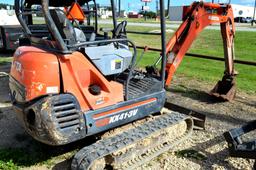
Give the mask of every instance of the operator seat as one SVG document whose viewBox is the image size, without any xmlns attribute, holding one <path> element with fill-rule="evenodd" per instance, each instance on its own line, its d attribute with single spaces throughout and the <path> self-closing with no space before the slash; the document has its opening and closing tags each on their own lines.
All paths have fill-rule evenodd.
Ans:
<svg viewBox="0 0 256 170">
<path fill-rule="evenodd" d="M 56 26 L 64 41 L 69 45 L 75 44 L 78 42 L 85 42 L 86 40 L 86 38 L 82 30 L 75 28 L 66 16 L 64 12 L 59 9 L 51 9 L 50 12 L 52 18 L 55 23 Z"/>
<path fill-rule="evenodd" d="M 113 37 L 111 38 L 127 38 L 127 34 L 126 36 L 127 32 L 126 29 L 127 25 L 127 21 L 121 21 L 123 22 L 119 23 L 113 31 Z"/>
<path fill-rule="evenodd" d="M 116 39 L 121 38 L 122 38 L 126 39 L 127 37 L 127 30 L 126 32 L 127 21 L 121 21 L 123 22 L 119 23 L 113 31 L 113 35 L 112 38 L 118 38 Z M 128 42 L 120 42 L 120 44 L 124 44 L 124 45 L 128 46 Z"/>
</svg>

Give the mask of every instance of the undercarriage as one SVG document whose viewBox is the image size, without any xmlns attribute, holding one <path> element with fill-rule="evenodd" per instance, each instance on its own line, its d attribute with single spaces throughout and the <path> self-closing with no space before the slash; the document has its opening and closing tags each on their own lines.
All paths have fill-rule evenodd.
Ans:
<svg viewBox="0 0 256 170">
<path fill-rule="evenodd" d="M 185 140 L 192 134 L 193 128 L 193 121 L 190 117 L 164 108 L 161 113 L 150 118 L 133 123 L 133 124 L 118 128 L 103 135 L 101 140 L 98 141 L 94 144 L 80 150 L 75 156 L 72 163 L 72 169 L 103 169 L 107 168 L 114 169 L 133 169 L 142 165 L 161 154 L 173 148 L 178 144 Z"/>
</svg>

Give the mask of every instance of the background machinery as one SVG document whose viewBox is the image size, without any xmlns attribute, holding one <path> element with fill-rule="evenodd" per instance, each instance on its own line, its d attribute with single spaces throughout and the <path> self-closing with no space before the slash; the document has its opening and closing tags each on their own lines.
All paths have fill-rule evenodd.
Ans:
<svg viewBox="0 0 256 170">
<path fill-rule="evenodd" d="M 184 21 L 170 40 L 166 45 L 164 1 L 160 0 L 161 32 L 162 51 L 158 60 L 152 66 L 148 66 L 144 71 L 139 71 L 135 68 L 137 56 L 136 46 L 126 35 L 126 21 L 117 24 L 115 9 L 115 1 L 111 0 L 113 12 L 113 30 L 101 29 L 104 33 L 100 34 L 97 24 L 97 8 L 95 0 L 81 0 L 74 2 L 70 0 L 57 0 L 53 1 L 43 0 L 15 0 L 15 8 L 18 19 L 24 30 L 24 37 L 20 39 L 20 46 L 15 52 L 11 70 L 10 81 L 11 96 L 13 104 L 27 132 L 35 139 L 49 145 L 64 145 L 84 138 L 88 136 L 97 135 L 100 139 L 93 144 L 82 149 L 75 155 L 72 164 L 72 169 L 102 169 L 109 167 L 116 169 L 130 169 L 139 166 L 176 145 L 187 138 L 192 133 L 193 121 L 190 116 L 171 111 L 164 107 L 166 100 L 166 92 L 165 87 L 169 85 L 173 75 L 196 36 L 208 25 L 220 23 L 225 52 L 226 67 L 224 76 L 211 93 L 215 96 L 229 101 L 234 97 L 235 93 L 233 58 L 233 40 L 235 31 L 233 23 L 233 15 L 231 6 L 227 4 L 218 4 L 199 2 L 193 3 L 185 13 Z M 33 17 L 39 14 L 43 17 L 44 23 L 38 23 Z M 88 6 L 94 3 L 94 8 L 87 8 L 87 12 L 83 12 L 81 6 Z M 90 24 L 90 16 L 94 16 L 94 25 Z M 40 9 L 34 10 L 33 5 L 41 5 Z M 82 21 L 87 18 L 87 22 Z"/>
<path fill-rule="evenodd" d="M 254 133 L 256 129 L 256 120 L 255 120 L 246 124 L 241 127 L 232 129 L 229 131 L 224 133 L 225 140 L 227 141 L 229 150 L 230 156 L 235 157 L 245 158 L 250 159 L 254 159 L 255 161 L 253 168 L 253 170 L 255 170 L 256 168 L 256 141 L 255 137 L 254 139 L 245 140 L 244 137 L 245 135 L 251 136 L 253 131 Z M 249 137 L 252 138 L 254 137 Z"/>
<path fill-rule="evenodd" d="M 19 44 L 18 40 L 19 38 L 23 33 L 21 26 L 20 26 L 14 11 L 15 10 L 9 9 L 11 7 L 8 7 L 8 9 L 0 9 L 0 16 L 1 14 L 0 23 L 0 52 L 3 51 L 13 50 L 17 49 L 17 48 Z"/>
</svg>

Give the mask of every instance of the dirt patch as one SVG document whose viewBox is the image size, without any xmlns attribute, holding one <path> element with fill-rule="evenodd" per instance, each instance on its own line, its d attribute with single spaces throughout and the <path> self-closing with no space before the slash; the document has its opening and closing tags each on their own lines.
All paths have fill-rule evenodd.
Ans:
<svg viewBox="0 0 256 170">
<path fill-rule="evenodd" d="M 198 110 L 206 114 L 207 118 L 205 131 L 195 131 L 191 138 L 177 147 L 176 150 L 183 150 L 185 149 L 192 150 L 203 153 L 207 158 L 204 160 L 200 160 L 193 158 L 187 158 L 177 157 L 174 152 L 166 153 L 160 156 L 161 160 L 158 158 L 154 159 L 150 164 L 144 166 L 144 168 L 154 169 L 155 165 L 156 165 L 164 169 L 233 169 L 252 169 L 253 164 L 253 160 L 234 158 L 229 157 L 227 146 L 223 136 L 224 132 L 233 128 L 238 127 L 252 120 L 256 120 L 256 97 L 239 91 L 236 98 L 233 102 L 213 102 L 214 100 L 207 93 L 214 85 L 205 84 L 197 81 L 185 79 L 181 77 L 175 80 L 172 86 L 169 90 L 168 99 L 173 102 L 182 106 Z M 249 134 L 256 139 L 256 132 Z"/>
<path fill-rule="evenodd" d="M 0 144 L 0 148 L 8 148 L 21 147 L 25 147 L 30 144 L 29 143 L 31 139 L 25 132 L 20 123 L 17 119 L 15 112 L 12 107 L 11 103 L 10 102 L 9 91 L 8 80 L 8 76 L 1 76 L 0 79 L 0 88 L 1 86 L 0 95 L 0 131 L 1 137 Z"/>
</svg>

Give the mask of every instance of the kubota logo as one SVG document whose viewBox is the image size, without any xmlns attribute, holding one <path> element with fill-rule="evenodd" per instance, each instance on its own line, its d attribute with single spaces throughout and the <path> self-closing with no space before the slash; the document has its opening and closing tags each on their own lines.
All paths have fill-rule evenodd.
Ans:
<svg viewBox="0 0 256 170">
<path fill-rule="evenodd" d="M 135 110 L 128 111 L 114 116 L 110 118 L 109 124 L 114 123 L 118 121 L 124 120 L 128 118 L 130 118 L 136 115 L 138 111 L 138 109 L 133 109 Z"/>
</svg>

